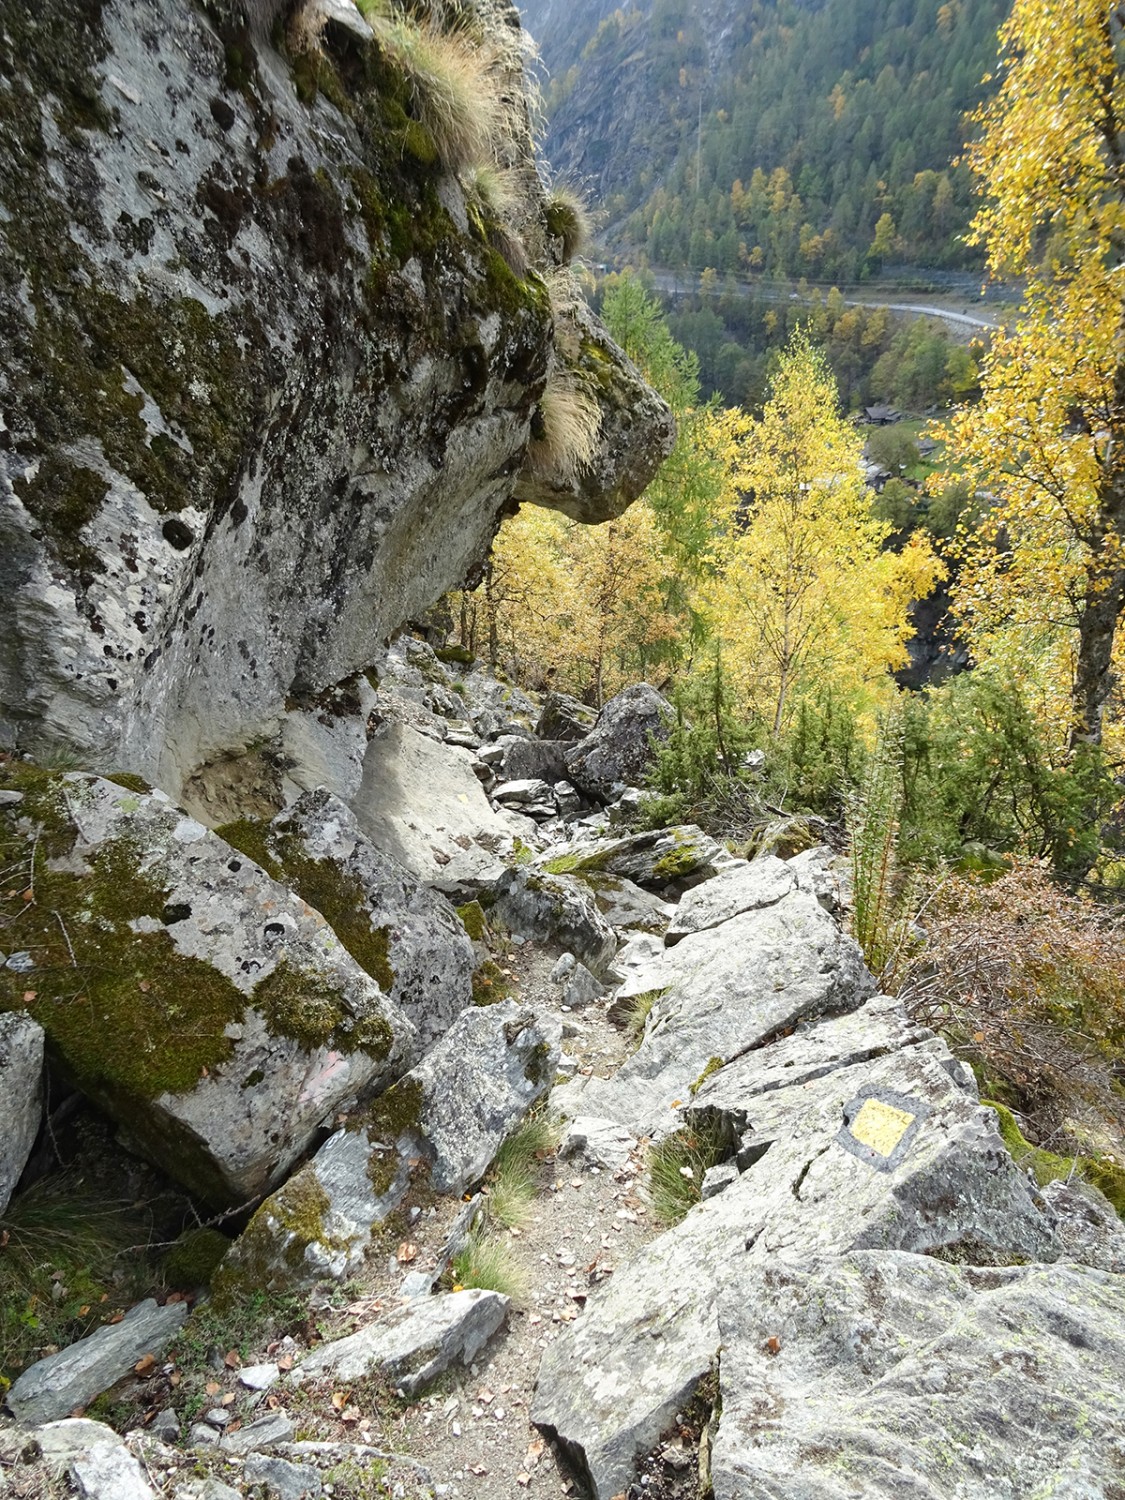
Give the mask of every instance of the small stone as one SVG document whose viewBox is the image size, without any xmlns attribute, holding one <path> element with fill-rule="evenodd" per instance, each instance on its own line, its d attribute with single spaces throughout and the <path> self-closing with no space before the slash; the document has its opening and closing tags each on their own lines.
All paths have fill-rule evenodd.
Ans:
<svg viewBox="0 0 1125 1500">
<path fill-rule="evenodd" d="M 221 1439 L 221 1446 L 224 1450 L 244 1454 L 266 1449 L 291 1440 L 295 1431 L 294 1422 L 283 1412 L 277 1412 L 257 1419 L 236 1431 L 224 1433 Z"/>
<path fill-rule="evenodd" d="M 561 983 L 568 979 L 575 969 L 577 962 L 574 953 L 564 952 L 560 956 L 550 971 L 549 978 L 552 982 Z"/>
<path fill-rule="evenodd" d="M 166 1443 L 175 1442 L 180 1437 L 181 1427 L 175 1412 L 170 1408 L 164 1408 L 157 1412 L 149 1428 L 149 1432 L 160 1441 Z"/>
<path fill-rule="evenodd" d="M 189 1434 L 189 1443 L 193 1446 L 202 1447 L 213 1446 L 219 1442 L 219 1433 L 215 1428 L 205 1423 L 197 1422 L 192 1425 Z"/>
<path fill-rule="evenodd" d="M 120 1443 L 100 1443 L 74 1459 L 71 1468 L 71 1474 L 77 1493 L 84 1500 L 156 1500 L 137 1459 Z"/>
<path fill-rule="evenodd" d="M 273 1363 L 265 1363 L 246 1367 L 239 1371 L 238 1379 L 240 1384 L 251 1390 L 260 1391 L 267 1390 L 273 1386 L 279 1378 L 280 1372 L 279 1367 Z"/>
</svg>

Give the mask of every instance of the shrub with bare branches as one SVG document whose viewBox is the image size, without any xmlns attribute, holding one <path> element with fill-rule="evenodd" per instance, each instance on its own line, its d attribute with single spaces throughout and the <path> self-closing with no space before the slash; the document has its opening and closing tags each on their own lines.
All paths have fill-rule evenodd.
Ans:
<svg viewBox="0 0 1125 1500">
<path fill-rule="evenodd" d="M 909 964 L 898 992 L 914 1017 L 943 1032 L 978 1069 L 990 1094 L 1027 1112 L 1041 1136 L 1053 1134 L 1078 1148 L 1118 1143 L 1125 1116 L 1125 1098 L 1119 1077 L 1125 1057 L 1125 921 L 1084 897 L 1069 895 L 1051 880 L 1043 863 L 1023 860 L 990 884 L 973 877 L 952 877 L 937 891 L 925 914 L 926 946 Z"/>
</svg>

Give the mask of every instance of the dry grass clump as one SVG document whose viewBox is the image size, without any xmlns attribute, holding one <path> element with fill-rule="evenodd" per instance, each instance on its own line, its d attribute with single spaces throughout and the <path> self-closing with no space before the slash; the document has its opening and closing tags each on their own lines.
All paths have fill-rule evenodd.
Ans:
<svg viewBox="0 0 1125 1500">
<path fill-rule="evenodd" d="M 951 877 L 936 894 L 925 914 L 926 945 L 907 968 L 899 994 L 914 1017 L 946 1033 L 959 1051 L 971 1061 L 992 1096 L 1026 1113 L 1042 1139 L 1051 1135 L 1081 1147 L 1118 1137 L 1125 1120 L 1125 1099 L 1118 1079 L 1125 1059 L 1125 922 L 1084 897 L 1069 895 L 1052 882 L 1043 863 L 1025 860 L 989 884 L 976 877 Z"/>
<path fill-rule="evenodd" d="M 526 205 L 516 173 L 490 162 L 472 163 L 462 174 L 461 178 L 470 212 L 476 212 L 480 226 L 492 246 L 504 259 L 514 274 L 521 278 L 526 276 L 530 267 L 530 259 L 522 238 L 515 226 Z"/>
<path fill-rule="evenodd" d="M 556 184 L 548 195 L 544 207 L 545 218 L 548 232 L 560 241 L 563 261 L 568 264 L 587 250 L 591 240 L 593 227 L 591 215 L 582 197 L 572 188 L 563 184 Z"/>
<path fill-rule="evenodd" d="M 556 367 L 550 373 L 532 425 L 532 439 L 528 448 L 528 456 L 533 472 L 562 484 L 574 482 L 584 468 L 589 466 L 598 450 L 601 415 L 597 401 L 573 375 Z"/>
<path fill-rule="evenodd" d="M 387 16 L 375 5 L 367 5 L 364 12 L 379 45 L 404 74 L 410 84 L 412 109 L 419 123 L 429 132 L 442 165 L 449 171 L 462 172 L 492 158 L 496 144 L 504 134 L 506 114 L 493 53 L 464 34 L 443 31 L 431 23 L 419 25 L 401 16 Z"/>
<path fill-rule="evenodd" d="M 702 1198 L 702 1179 L 707 1170 L 722 1160 L 724 1153 L 721 1133 L 717 1126 L 694 1124 L 683 1126 L 650 1148 L 648 1155 L 648 1188 L 654 1211 L 660 1221 L 669 1226 L 678 1223 Z"/>
</svg>

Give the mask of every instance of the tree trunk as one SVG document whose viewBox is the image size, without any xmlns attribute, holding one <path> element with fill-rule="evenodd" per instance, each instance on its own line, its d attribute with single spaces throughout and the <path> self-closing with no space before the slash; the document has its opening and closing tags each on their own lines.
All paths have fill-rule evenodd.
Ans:
<svg viewBox="0 0 1125 1500">
<path fill-rule="evenodd" d="M 1072 750 L 1080 745 L 1096 746 L 1101 744 L 1104 708 L 1113 687 L 1112 655 L 1116 629 L 1125 604 L 1125 567 L 1118 567 L 1105 579 L 1094 579 L 1079 618 L 1079 646 L 1073 694 L 1074 720 L 1070 740 Z"/>
</svg>

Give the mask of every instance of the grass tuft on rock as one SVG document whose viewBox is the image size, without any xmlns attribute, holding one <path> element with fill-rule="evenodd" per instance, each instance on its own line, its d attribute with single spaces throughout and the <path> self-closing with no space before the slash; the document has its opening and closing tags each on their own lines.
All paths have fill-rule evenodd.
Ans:
<svg viewBox="0 0 1125 1500">
<path fill-rule="evenodd" d="M 693 1206 L 702 1201 L 702 1180 L 706 1171 L 723 1159 L 723 1144 L 718 1130 L 700 1127 L 684 1126 L 649 1149 L 648 1159 L 649 1189 L 655 1214 L 662 1223 L 671 1226 L 681 1221 Z"/>
<path fill-rule="evenodd" d="M 520 1227 L 525 1223 L 538 1188 L 541 1163 L 558 1142 L 558 1127 L 545 1110 L 531 1112 L 500 1147 L 489 1176 L 488 1189 L 488 1214 L 490 1220 L 507 1228 Z"/>
<path fill-rule="evenodd" d="M 550 234 L 561 241 L 562 259 L 568 264 L 586 251 L 592 238 L 592 219 L 586 204 L 578 192 L 565 184 L 556 184 L 548 196 L 545 205 L 545 216 L 547 228 Z"/>
<path fill-rule="evenodd" d="M 368 6 L 366 16 L 382 52 L 402 71 L 409 84 L 411 105 L 416 121 L 429 133 L 443 167 L 458 173 L 490 159 L 504 131 L 505 113 L 491 53 L 460 33 L 446 33 L 431 25 L 420 25 L 401 16 L 387 17 Z"/>
<path fill-rule="evenodd" d="M 556 367 L 551 371 L 532 422 L 532 438 L 528 448 L 528 461 L 534 473 L 562 484 L 572 483 L 590 465 L 598 450 L 601 415 L 597 401 L 572 374 Z"/>
</svg>

